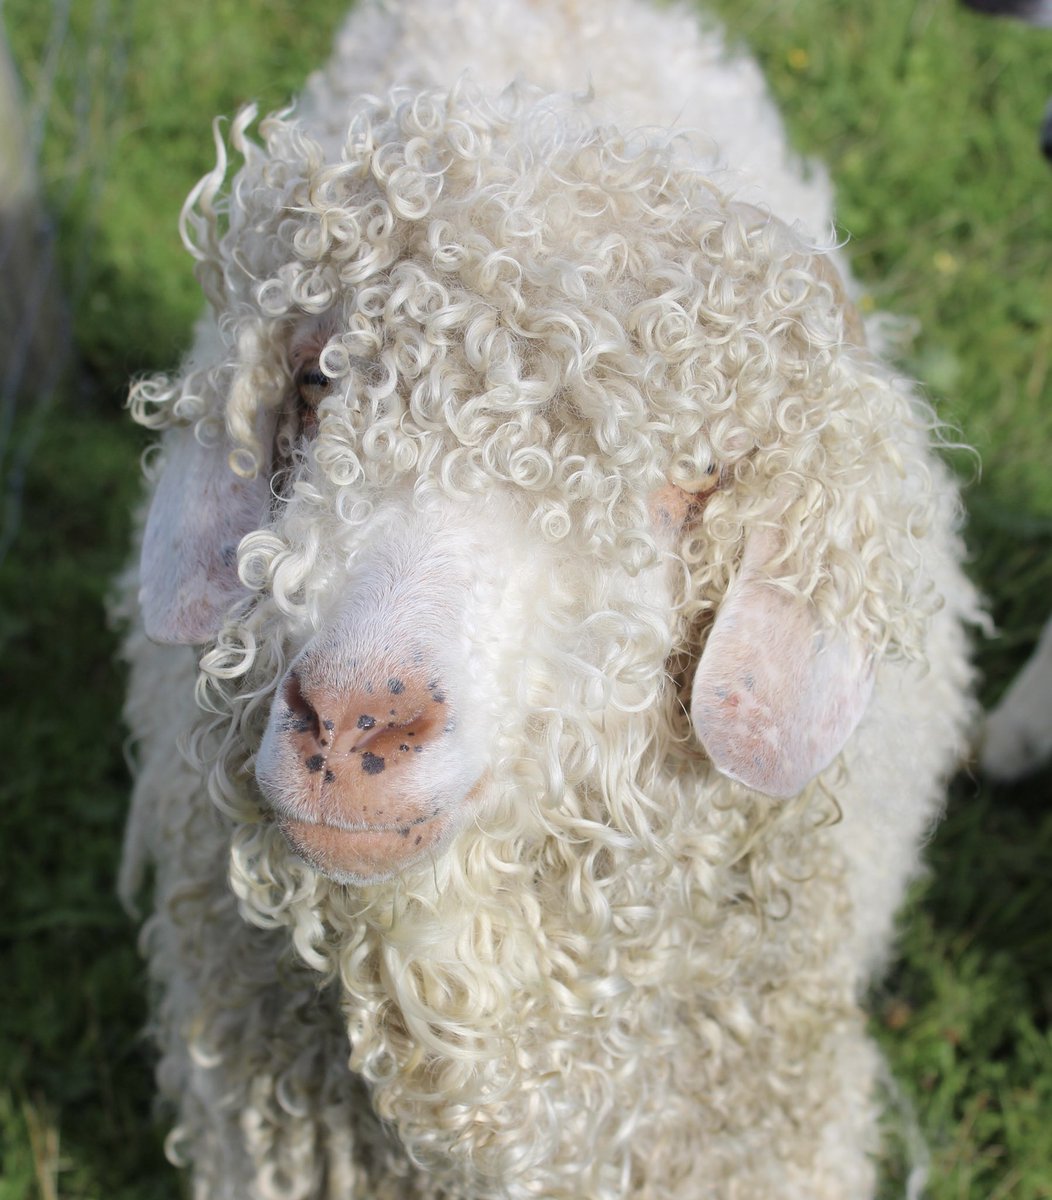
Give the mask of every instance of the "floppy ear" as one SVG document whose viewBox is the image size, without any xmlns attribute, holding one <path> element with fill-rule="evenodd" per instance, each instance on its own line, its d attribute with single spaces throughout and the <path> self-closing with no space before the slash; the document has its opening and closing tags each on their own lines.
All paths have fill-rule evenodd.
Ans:
<svg viewBox="0 0 1052 1200">
<path fill-rule="evenodd" d="M 237 548 L 242 536 L 263 524 L 269 500 L 269 469 L 260 470 L 254 478 L 241 478 L 230 468 L 226 443 L 208 447 L 196 441 L 193 428 L 170 429 L 165 435 L 163 470 L 149 510 L 142 547 L 140 600 L 146 635 L 152 640 L 164 643 L 197 644 L 207 641 L 218 631 L 224 613 L 234 601 L 247 593 L 237 576 Z"/>
<path fill-rule="evenodd" d="M 793 796 L 836 757 L 865 711 L 873 687 L 873 663 L 864 649 L 837 632 L 821 629 L 812 606 L 777 589 L 769 580 L 767 567 L 777 548 L 776 534 L 762 529 L 747 539 L 741 571 L 720 607 L 694 677 L 690 716 L 696 733 L 718 771 L 774 798 Z"/>
</svg>

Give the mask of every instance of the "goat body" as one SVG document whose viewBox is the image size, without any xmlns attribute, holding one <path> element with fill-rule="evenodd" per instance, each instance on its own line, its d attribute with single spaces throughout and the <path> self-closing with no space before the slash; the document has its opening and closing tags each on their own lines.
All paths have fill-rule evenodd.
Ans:
<svg viewBox="0 0 1052 1200">
<path fill-rule="evenodd" d="M 794 162 L 756 66 L 685 11 L 653 11 L 631 0 L 404 2 L 355 10 L 328 65 L 291 109 L 261 122 L 242 112 L 186 206 L 183 229 L 211 309 L 180 373 L 136 385 L 135 416 L 165 434 L 143 538 L 128 714 L 140 760 L 121 882 L 130 897 L 152 867 L 155 910 L 142 935 L 155 984 L 160 1086 L 178 1114 L 169 1147 L 202 1197 L 841 1198 L 873 1195 L 879 1063 L 858 1000 L 887 952 L 893 919 L 972 718 L 963 623 L 977 612 L 961 570 L 956 487 L 933 451 L 933 414 L 867 347 L 837 251 L 819 248 L 832 223 L 826 177 Z"/>
</svg>

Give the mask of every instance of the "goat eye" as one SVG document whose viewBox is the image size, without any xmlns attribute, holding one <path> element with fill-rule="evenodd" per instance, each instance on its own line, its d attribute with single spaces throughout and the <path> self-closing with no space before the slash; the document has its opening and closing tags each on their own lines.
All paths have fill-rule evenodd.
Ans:
<svg viewBox="0 0 1052 1200">
<path fill-rule="evenodd" d="M 316 409 L 321 402 L 326 396 L 331 388 L 332 380 L 322 372 L 317 363 L 307 365 L 297 372 L 295 382 L 298 397 L 301 403 L 308 409 Z"/>
</svg>

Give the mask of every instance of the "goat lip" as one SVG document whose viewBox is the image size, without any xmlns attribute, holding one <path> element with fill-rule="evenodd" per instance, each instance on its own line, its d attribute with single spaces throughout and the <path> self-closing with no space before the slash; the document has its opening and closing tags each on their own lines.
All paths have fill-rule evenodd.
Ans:
<svg viewBox="0 0 1052 1200">
<path fill-rule="evenodd" d="M 379 825 L 351 825 L 312 821 L 278 815 L 278 825 L 291 846 L 309 865 L 338 882 L 361 884 L 380 882 L 393 876 L 435 848 L 442 839 L 450 823 L 440 813 L 400 823 L 386 823 Z"/>
<path fill-rule="evenodd" d="M 326 819 L 314 819 L 300 815 L 277 814 L 278 823 L 284 832 L 288 826 L 293 826 L 350 835 L 392 832 L 415 828 L 428 824 L 440 814 L 436 812 L 400 821 L 381 822 L 345 821 Z"/>
</svg>

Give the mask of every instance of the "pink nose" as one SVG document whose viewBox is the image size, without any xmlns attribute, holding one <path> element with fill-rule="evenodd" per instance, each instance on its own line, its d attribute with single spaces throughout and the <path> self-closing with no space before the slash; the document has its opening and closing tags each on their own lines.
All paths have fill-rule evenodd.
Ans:
<svg viewBox="0 0 1052 1200">
<path fill-rule="evenodd" d="M 450 755 L 456 758 L 455 722 L 441 682 L 416 669 L 394 672 L 380 668 L 356 678 L 352 686 L 335 686 L 316 677 L 323 672 L 310 666 L 287 673 L 272 715 L 276 737 L 272 746 L 261 754 L 260 781 L 273 806 L 280 826 L 294 847 L 311 865 L 339 879 L 361 882 L 386 877 L 427 853 L 444 839 L 456 820 L 446 780 Z"/>
<path fill-rule="evenodd" d="M 391 806 L 406 768 L 449 730 L 444 695 L 438 682 L 415 675 L 385 676 L 354 690 L 331 689 L 322 685 L 305 686 L 298 672 L 292 671 L 283 685 L 282 697 L 286 705 L 292 747 L 298 753 L 303 774 L 318 778 L 310 790 L 318 793 L 318 816 L 354 825 L 387 824 L 393 817 Z"/>
</svg>

